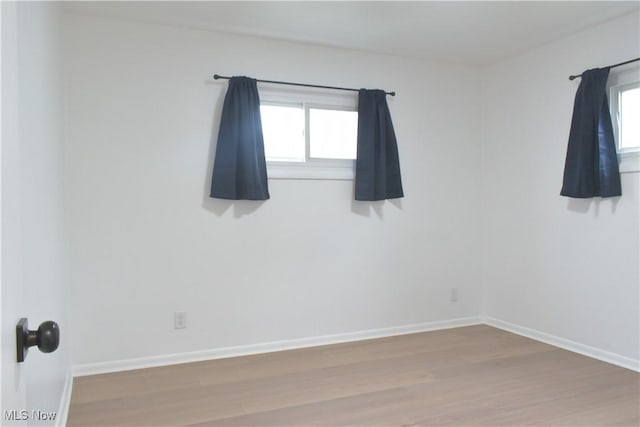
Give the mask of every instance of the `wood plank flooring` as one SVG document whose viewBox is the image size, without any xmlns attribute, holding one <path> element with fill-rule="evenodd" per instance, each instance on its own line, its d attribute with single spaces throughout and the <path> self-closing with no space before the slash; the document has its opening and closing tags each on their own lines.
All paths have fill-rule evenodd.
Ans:
<svg viewBox="0 0 640 427">
<path fill-rule="evenodd" d="M 638 426 L 640 422 L 640 375 L 634 372 L 487 326 L 473 326 L 460 328 L 312 348 L 75 378 L 68 422 L 68 426 L 321 426 L 446 426 Z"/>
</svg>

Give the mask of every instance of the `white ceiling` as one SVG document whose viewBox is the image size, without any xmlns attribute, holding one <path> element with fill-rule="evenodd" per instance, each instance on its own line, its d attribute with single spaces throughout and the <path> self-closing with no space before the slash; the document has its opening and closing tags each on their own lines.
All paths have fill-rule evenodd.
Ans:
<svg viewBox="0 0 640 427">
<path fill-rule="evenodd" d="M 153 1 L 131 2 L 64 2 L 66 12 L 105 16 L 219 31 L 306 42 L 443 61 L 480 65 L 491 63 L 558 39 L 607 20 L 639 9 L 640 1 L 535 1 L 519 2 L 497 1 L 342 1 L 304 1 L 292 2 L 270 1 L 205 1 L 195 2 Z"/>
</svg>

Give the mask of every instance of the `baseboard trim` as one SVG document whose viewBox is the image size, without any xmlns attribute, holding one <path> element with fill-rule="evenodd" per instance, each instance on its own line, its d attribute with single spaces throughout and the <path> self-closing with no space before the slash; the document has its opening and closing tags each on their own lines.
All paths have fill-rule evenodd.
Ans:
<svg viewBox="0 0 640 427">
<path fill-rule="evenodd" d="M 226 358 L 319 346 L 386 337 L 454 328 L 482 324 L 482 319 L 478 317 L 466 317 L 455 319 L 368 330 L 298 339 L 279 341 L 190 352 L 104 362 L 73 365 L 73 377 L 75 377 L 155 367 Z"/>
<path fill-rule="evenodd" d="M 555 346 L 640 373 L 640 361 L 543 332 L 487 316 L 482 317 L 469 317 L 400 326 L 305 338 L 197 351 L 95 363 L 74 365 L 68 376 L 59 413 L 60 425 L 65 425 L 72 388 L 72 376 L 76 377 L 179 364 L 281 351 L 379 338 L 483 324 Z"/>
<path fill-rule="evenodd" d="M 640 360 L 634 359 L 583 344 L 563 338 L 519 325 L 490 317 L 484 317 L 482 322 L 487 325 L 542 342 L 596 359 L 618 366 L 638 372 L 640 372 Z"/>
<path fill-rule="evenodd" d="M 65 427 L 67 423 L 68 416 L 72 393 L 73 385 L 73 373 L 72 368 L 68 368 L 66 376 L 62 394 L 56 418 L 55 425 L 57 427 Z"/>
</svg>

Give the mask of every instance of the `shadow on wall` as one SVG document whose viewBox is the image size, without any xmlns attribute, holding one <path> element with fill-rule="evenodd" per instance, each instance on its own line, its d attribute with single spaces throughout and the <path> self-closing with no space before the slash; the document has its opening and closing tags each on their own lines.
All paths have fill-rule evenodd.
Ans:
<svg viewBox="0 0 640 427">
<path fill-rule="evenodd" d="M 384 219 L 384 205 L 386 201 L 400 210 L 402 210 L 402 199 L 391 199 L 387 200 L 370 202 L 362 201 L 357 201 L 352 198 L 351 203 L 351 212 L 357 215 L 365 217 L 371 217 L 372 212 L 375 213 L 378 218 Z"/>
<path fill-rule="evenodd" d="M 259 209 L 266 201 L 235 200 L 216 199 L 210 197 L 206 193 L 202 203 L 203 208 L 221 217 L 228 211 L 231 206 L 233 206 L 233 214 L 234 218 L 239 218 L 251 214 Z"/>
<path fill-rule="evenodd" d="M 587 198 L 583 199 L 569 198 L 567 206 L 568 210 L 573 212 L 585 214 L 592 210 L 594 218 L 598 218 L 600 210 L 600 205 L 604 203 L 610 204 L 611 209 L 611 213 L 615 213 L 620 197 L 614 197 L 606 199 L 596 198 Z"/>
<path fill-rule="evenodd" d="M 234 218 L 239 218 L 251 214 L 259 209 L 266 201 L 233 200 L 217 199 L 209 197 L 211 184 L 209 179 L 208 184 L 204 186 L 204 190 L 202 207 L 218 216 L 223 216 L 233 205 L 233 214 Z M 384 205 L 386 201 L 365 202 L 357 201 L 351 199 L 351 212 L 362 217 L 371 217 L 373 212 L 379 219 L 384 219 Z M 387 201 L 398 209 L 402 210 L 402 199 L 393 199 Z M 209 177 L 211 172 L 208 172 Z"/>
</svg>

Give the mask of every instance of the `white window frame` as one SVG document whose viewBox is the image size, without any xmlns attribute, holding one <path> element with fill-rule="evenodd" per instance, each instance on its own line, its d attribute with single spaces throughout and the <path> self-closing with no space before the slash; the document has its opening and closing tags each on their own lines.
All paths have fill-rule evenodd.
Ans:
<svg viewBox="0 0 640 427">
<path fill-rule="evenodd" d="M 619 109 L 619 96 L 622 91 L 635 87 L 640 86 L 639 66 L 637 66 L 621 71 L 611 72 L 608 83 L 609 101 L 610 110 L 619 163 L 620 173 L 629 173 L 640 172 L 640 148 L 627 149 L 619 150 L 619 123 L 618 119 Z"/>
<path fill-rule="evenodd" d="M 353 180 L 355 175 L 355 160 L 339 159 L 314 159 L 309 156 L 310 147 L 309 122 L 309 108 L 315 108 L 348 111 L 357 111 L 357 93 L 328 92 L 309 88 L 301 89 L 295 88 L 269 87 L 259 89 L 261 104 L 269 105 L 296 106 L 302 106 L 305 117 L 305 162 L 283 161 L 267 161 L 267 175 L 269 179 L 307 179 L 330 180 Z"/>
</svg>

